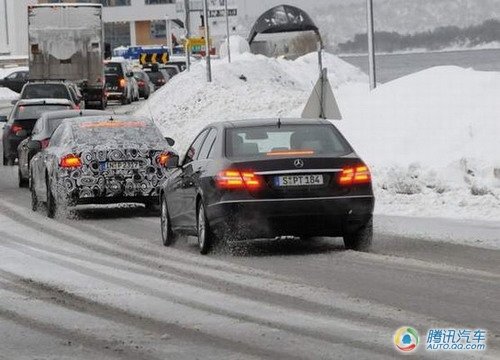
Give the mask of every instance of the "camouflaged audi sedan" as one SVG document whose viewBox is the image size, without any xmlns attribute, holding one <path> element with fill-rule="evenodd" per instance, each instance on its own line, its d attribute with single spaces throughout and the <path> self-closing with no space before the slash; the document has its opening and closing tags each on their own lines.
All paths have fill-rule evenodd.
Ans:
<svg viewBox="0 0 500 360">
<path fill-rule="evenodd" d="M 108 116 L 84 117 L 64 120 L 54 133 L 47 147 L 37 153 L 30 163 L 30 187 L 32 199 L 32 208 L 35 212 L 41 203 L 46 203 L 47 215 L 54 218 L 59 209 L 80 204 L 143 203 L 148 207 L 158 204 L 158 189 L 165 177 L 169 161 L 175 154 L 172 149 L 173 141 L 163 136 L 151 119 L 126 116 L 106 115 Z M 36 141 L 29 141 L 28 146 L 34 149 L 41 149 L 41 144 Z"/>
</svg>

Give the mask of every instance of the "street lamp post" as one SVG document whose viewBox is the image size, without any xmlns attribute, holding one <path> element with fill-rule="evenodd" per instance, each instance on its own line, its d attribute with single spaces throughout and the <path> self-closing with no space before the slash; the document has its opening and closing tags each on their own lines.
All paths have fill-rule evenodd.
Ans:
<svg viewBox="0 0 500 360">
<path fill-rule="evenodd" d="M 231 63 L 231 58 L 230 39 L 230 31 L 229 22 L 228 5 L 228 1 L 230 0 L 225 0 L 225 11 L 226 23 L 227 41 L 228 60 L 229 63 Z"/>
<path fill-rule="evenodd" d="M 203 4 L 204 8 L 205 36 L 206 58 L 207 80 L 207 82 L 212 82 L 211 64 L 210 43 L 209 17 L 208 5 L 208 1 L 204 0 Z"/>
<path fill-rule="evenodd" d="M 376 89 L 376 74 L 375 51 L 374 28 L 373 3 L 373 0 L 367 0 L 367 29 L 368 47 L 369 67 L 370 89 Z"/>
</svg>

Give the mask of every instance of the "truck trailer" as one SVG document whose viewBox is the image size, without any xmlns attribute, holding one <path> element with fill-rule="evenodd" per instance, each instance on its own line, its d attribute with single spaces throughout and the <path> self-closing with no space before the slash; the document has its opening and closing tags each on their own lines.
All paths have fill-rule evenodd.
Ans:
<svg viewBox="0 0 500 360">
<path fill-rule="evenodd" d="M 102 15 L 102 4 L 78 4 L 64 3 L 62 4 L 52 4 L 30 5 L 28 9 L 29 72 L 30 81 L 43 80 L 58 80 L 75 82 L 80 87 L 87 105 L 103 109 L 107 106 L 107 101 L 105 88 L 104 61 L 105 46 L 104 41 Z"/>
</svg>

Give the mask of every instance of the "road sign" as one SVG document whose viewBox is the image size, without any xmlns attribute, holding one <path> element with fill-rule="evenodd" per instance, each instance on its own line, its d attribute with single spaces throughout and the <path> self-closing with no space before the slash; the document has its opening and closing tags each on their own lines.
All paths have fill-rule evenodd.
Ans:
<svg viewBox="0 0 500 360">
<path fill-rule="evenodd" d="M 194 47 L 204 47 L 206 44 L 205 38 L 203 37 L 190 37 L 192 38 L 187 39 L 186 45 L 191 48 Z M 211 39 L 210 41 L 210 45 L 212 43 Z"/>
<path fill-rule="evenodd" d="M 145 64 L 149 64 L 162 63 L 164 64 L 168 63 L 169 59 L 169 54 L 166 52 L 162 53 L 149 53 L 151 54 L 145 53 L 141 53 L 141 54 L 139 58 L 140 64 L 144 65 Z"/>
</svg>

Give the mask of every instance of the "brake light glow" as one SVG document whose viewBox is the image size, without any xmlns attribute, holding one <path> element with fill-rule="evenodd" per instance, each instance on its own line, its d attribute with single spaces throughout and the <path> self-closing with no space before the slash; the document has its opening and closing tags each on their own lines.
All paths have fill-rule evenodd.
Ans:
<svg viewBox="0 0 500 360">
<path fill-rule="evenodd" d="M 144 81 L 138 81 L 138 86 L 140 87 L 144 87 L 145 84 Z"/>
<path fill-rule="evenodd" d="M 44 149 L 49 146 L 50 139 L 44 139 L 40 141 L 41 145 L 41 148 Z"/>
<path fill-rule="evenodd" d="M 216 177 L 216 183 L 219 188 L 226 189 L 240 189 L 257 190 L 262 186 L 262 182 L 260 178 L 252 171 L 229 170 L 225 170 L 220 172 Z"/>
<path fill-rule="evenodd" d="M 281 150 L 279 151 L 272 151 L 267 153 L 266 155 L 269 156 L 303 156 L 314 155 L 316 151 L 312 150 Z"/>
<path fill-rule="evenodd" d="M 126 86 L 126 80 L 123 78 L 122 77 L 119 81 L 120 88 L 121 86 L 122 88 Z"/>
<path fill-rule="evenodd" d="M 347 167 L 343 169 L 338 179 L 338 183 L 341 185 L 346 186 L 357 184 L 365 184 L 371 182 L 371 175 L 369 170 L 366 165 L 359 165 L 352 167 Z"/>
<path fill-rule="evenodd" d="M 73 154 L 69 154 L 61 158 L 60 163 L 60 167 L 65 168 L 78 168 L 82 166 L 81 159 L 77 156 Z"/>
<path fill-rule="evenodd" d="M 12 134 L 17 134 L 17 132 L 18 132 L 24 129 L 23 128 L 23 127 L 19 125 L 14 124 L 13 126 L 12 124 L 11 130 L 10 128 Z"/>
<path fill-rule="evenodd" d="M 166 166 L 170 158 L 170 154 L 166 152 L 162 152 L 157 156 L 156 160 L 158 164 L 158 165 L 162 166 Z"/>
</svg>

